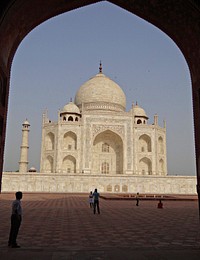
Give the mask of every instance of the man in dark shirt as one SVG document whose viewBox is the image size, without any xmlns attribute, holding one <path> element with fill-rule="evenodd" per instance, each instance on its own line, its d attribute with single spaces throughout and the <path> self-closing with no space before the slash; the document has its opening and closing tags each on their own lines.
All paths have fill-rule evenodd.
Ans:
<svg viewBox="0 0 200 260">
<path fill-rule="evenodd" d="M 100 214 L 99 201 L 99 196 L 100 196 L 98 192 L 97 193 L 97 189 L 96 188 L 93 194 L 94 202 L 94 215 L 96 212 L 96 206 L 97 208 L 98 214 Z"/>
<path fill-rule="evenodd" d="M 22 192 L 18 191 L 15 195 L 16 196 L 16 200 L 13 201 L 12 206 L 11 223 L 10 233 L 9 237 L 8 246 L 12 247 L 13 248 L 18 248 L 20 247 L 17 243 L 16 241 L 19 229 L 21 224 L 22 216 L 22 212 L 21 201 L 20 201 L 22 198 Z"/>
</svg>

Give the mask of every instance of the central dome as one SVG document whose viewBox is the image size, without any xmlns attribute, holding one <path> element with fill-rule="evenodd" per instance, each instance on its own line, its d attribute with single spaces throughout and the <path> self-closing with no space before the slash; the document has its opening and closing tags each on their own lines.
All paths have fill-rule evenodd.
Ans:
<svg viewBox="0 0 200 260">
<path fill-rule="evenodd" d="M 118 84 L 106 76 L 100 71 L 98 74 L 90 79 L 81 86 L 77 92 L 75 98 L 75 104 L 81 109 L 83 103 L 84 108 L 88 110 L 102 110 L 121 111 L 125 111 L 126 107 L 126 97 L 123 91 Z"/>
</svg>

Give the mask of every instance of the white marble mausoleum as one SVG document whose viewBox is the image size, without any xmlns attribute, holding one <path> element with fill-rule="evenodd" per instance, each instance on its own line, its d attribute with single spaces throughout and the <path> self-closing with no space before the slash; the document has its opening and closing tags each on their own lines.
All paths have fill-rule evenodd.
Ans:
<svg viewBox="0 0 200 260">
<path fill-rule="evenodd" d="M 96 187 L 101 192 L 133 193 L 137 192 L 146 193 L 161 193 L 192 194 L 196 193 L 196 177 L 172 176 L 167 176 L 166 129 L 165 121 L 163 127 L 158 125 L 158 115 L 154 116 L 153 124 L 149 124 L 147 115 L 144 109 L 137 104 L 132 103 L 132 108 L 126 112 L 126 97 L 121 87 L 115 82 L 103 74 L 101 65 L 100 63 L 99 73 L 90 79 L 81 86 L 77 92 L 74 100 L 65 105 L 58 113 L 58 119 L 55 123 L 49 119 L 47 112 L 43 113 L 42 131 L 40 172 L 28 172 L 28 139 L 30 123 L 26 120 L 23 124 L 21 154 L 19 166 L 19 173 L 3 173 L 3 181 L 2 190 L 5 191 L 17 190 L 39 192 L 88 192 Z"/>
</svg>

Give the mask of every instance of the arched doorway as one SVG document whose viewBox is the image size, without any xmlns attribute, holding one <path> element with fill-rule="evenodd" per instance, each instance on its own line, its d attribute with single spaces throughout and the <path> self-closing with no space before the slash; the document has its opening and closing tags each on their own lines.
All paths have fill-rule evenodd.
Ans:
<svg viewBox="0 0 200 260">
<path fill-rule="evenodd" d="M 199 19 L 200 7 L 197 1 L 177 1 L 172 3 L 167 1 L 162 1 L 154 0 L 149 2 L 139 1 L 114 0 L 109 1 L 133 13 L 155 25 L 171 37 L 181 50 L 187 60 L 191 75 L 194 113 L 195 134 L 197 175 L 198 189 L 198 193 L 200 193 L 200 138 L 199 134 L 200 130 L 200 75 L 199 61 L 200 57 L 199 48 L 200 44 L 199 31 Z M 0 56 L 0 144 L 0 168 L 1 175 L 2 174 L 3 160 L 5 137 L 8 101 L 10 77 L 10 70 L 13 57 L 18 46 L 24 37 L 35 27 L 44 21 L 54 16 L 97 1 L 89 0 L 83 2 L 79 0 L 75 1 L 57 1 L 53 0 L 47 1 L 41 1 L 30 3 L 28 1 L 12 0 L 1 1 L 0 8 L 0 37 L 1 41 Z M 16 26 L 9 26 L 14 23 Z M 177 20 L 177 13 L 179 15 Z"/>
<path fill-rule="evenodd" d="M 102 174 L 122 174 L 123 172 L 123 143 L 121 137 L 115 133 L 109 130 L 107 130 L 97 135 L 93 143 L 92 160 L 93 163 L 92 168 L 92 173 L 97 174 L 101 173 Z"/>
</svg>

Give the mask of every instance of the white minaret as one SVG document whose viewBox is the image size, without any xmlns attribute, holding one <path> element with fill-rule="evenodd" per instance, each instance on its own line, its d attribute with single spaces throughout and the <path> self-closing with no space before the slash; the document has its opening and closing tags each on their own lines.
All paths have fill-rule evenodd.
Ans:
<svg viewBox="0 0 200 260">
<path fill-rule="evenodd" d="M 28 142 L 29 128 L 30 124 L 29 123 L 26 119 L 22 125 L 22 139 L 21 152 L 19 164 L 19 172 L 27 172 L 28 170 L 28 148 L 29 150 Z"/>
</svg>

